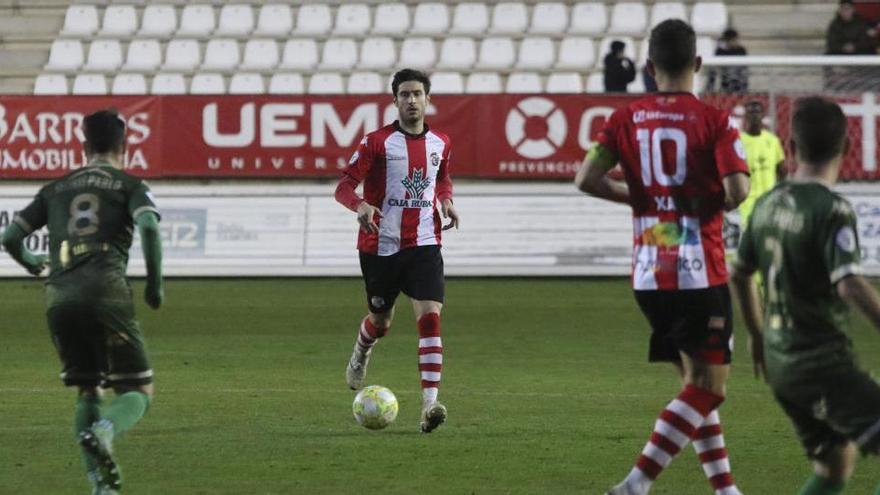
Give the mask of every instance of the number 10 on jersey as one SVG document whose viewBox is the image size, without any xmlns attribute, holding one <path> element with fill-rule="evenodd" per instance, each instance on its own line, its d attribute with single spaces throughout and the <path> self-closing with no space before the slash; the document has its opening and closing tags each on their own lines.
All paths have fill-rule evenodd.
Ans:
<svg viewBox="0 0 880 495">
<path fill-rule="evenodd" d="M 687 145 L 687 136 L 683 130 L 676 128 L 665 128 L 661 127 L 653 130 L 647 129 L 637 129 L 636 137 L 639 143 L 640 154 L 641 174 L 643 184 L 647 187 L 652 185 L 654 178 L 660 186 L 679 186 L 684 183 L 687 173 L 686 155 Z M 673 142 L 675 149 L 675 158 L 674 171 L 671 175 L 666 173 L 663 161 L 663 154 L 662 145 L 664 141 Z"/>
</svg>

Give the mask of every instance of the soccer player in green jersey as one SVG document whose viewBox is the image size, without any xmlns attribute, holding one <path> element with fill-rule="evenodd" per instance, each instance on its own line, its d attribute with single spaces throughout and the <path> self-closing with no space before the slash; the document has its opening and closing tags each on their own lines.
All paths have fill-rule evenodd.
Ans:
<svg viewBox="0 0 880 495">
<path fill-rule="evenodd" d="M 866 454 L 880 454 L 880 384 L 857 366 L 847 330 L 848 326 L 848 305 L 855 305 L 880 330 L 880 297 L 860 274 L 860 252 L 855 215 L 849 202 L 829 188 L 837 178 L 846 146 L 846 118 L 838 104 L 813 96 L 799 101 L 794 112 L 792 146 L 799 167 L 791 180 L 779 184 L 759 200 L 744 233 L 735 264 L 734 282 L 749 332 L 756 376 L 764 374 L 778 402 L 791 420 L 808 457 L 812 460 L 815 473 L 802 488 L 801 495 L 827 495 L 841 493 L 854 467 L 857 449 Z M 751 274 L 759 269 L 765 282 L 763 309 Z"/>
<path fill-rule="evenodd" d="M 120 489 L 120 473 L 112 453 L 113 439 L 133 427 L 146 414 L 153 392 L 152 373 L 135 314 L 131 291 L 126 272 L 134 225 L 138 227 L 147 270 L 145 300 L 150 307 L 158 309 L 163 300 L 159 214 L 146 183 L 122 171 L 125 142 L 125 123 L 114 110 L 103 110 L 84 117 L 83 127 L 88 165 L 42 187 L 32 202 L 18 214 L 3 235 L 2 244 L 14 259 L 33 275 L 40 274 L 48 260 L 50 271 L 46 287 L 48 325 L 63 368 L 61 377 L 65 385 L 78 387 L 74 418 L 74 428 L 94 494 L 109 495 Z M 49 232 L 49 257 L 32 254 L 22 246 L 25 237 L 45 225 Z M 103 408 L 100 387 L 112 388 L 117 396 Z"/>
</svg>

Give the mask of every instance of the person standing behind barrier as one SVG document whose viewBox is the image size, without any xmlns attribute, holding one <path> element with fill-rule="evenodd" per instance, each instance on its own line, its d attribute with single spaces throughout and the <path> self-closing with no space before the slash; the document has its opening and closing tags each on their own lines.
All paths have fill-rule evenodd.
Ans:
<svg viewBox="0 0 880 495">
<path fill-rule="evenodd" d="M 610 44 L 610 52 L 604 57 L 604 87 L 606 92 L 615 92 L 626 93 L 628 84 L 634 81 L 636 76 L 636 69 L 632 60 L 625 56 L 625 51 L 626 45 L 623 41 L 615 40 Z"/>
<path fill-rule="evenodd" d="M 745 67 L 723 67 L 719 69 L 711 69 L 708 74 L 707 91 L 711 92 L 715 90 L 716 83 L 718 84 L 720 92 L 726 93 L 737 94 L 746 93 L 749 87 L 748 78 L 748 69 Z M 746 56 L 747 52 L 746 48 L 740 44 L 738 31 L 734 29 L 730 28 L 724 31 L 714 53 L 715 56 Z"/>
</svg>

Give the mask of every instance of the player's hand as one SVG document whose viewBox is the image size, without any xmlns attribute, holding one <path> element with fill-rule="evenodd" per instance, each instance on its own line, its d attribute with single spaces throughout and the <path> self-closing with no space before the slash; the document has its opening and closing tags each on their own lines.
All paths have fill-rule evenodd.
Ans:
<svg viewBox="0 0 880 495">
<path fill-rule="evenodd" d="M 35 255 L 35 259 L 36 263 L 33 265 L 28 267 L 27 270 L 30 274 L 35 276 L 39 276 L 42 272 L 48 265 L 48 256 L 44 255 Z"/>
<path fill-rule="evenodd" d="M 158 286 L 148 283 L 145 289 L 144 296 L 146 304 L 153 309 L 159 309 L 164 299 L 164 290 L 160 283 Z"/>
<path fill-rule="evenodd" d="M 763 338 L 760 336 L 749 336 L 748 340 L 748 344 L 752 358 L 753 364 L 753 369 L 756 379 L 760 379 L 767 380 L 767 373 L 764 353 Z"/>
<path fill-rule="evenodd" d="M 444 199 L 441 203 L 441 213 L 444 218 L 450 219 L 450 222 L 446 225 L 442 227 L 443 231 L 453 228 L 458 229 L 459 225 L 459 217 L 454 207 L 451 199 Z"/>
<path fill-rule="evenodd" d="M 374 219 L 377 215 L 381 220 L 382 216 L 381 211 L 377 208 L 364 201 L 358 206 L 357 213 L 357 217 L 361 230 L 362 230 L 368 233 L 378 233 L 379 229 L 378 225 Z"/>
</svg>

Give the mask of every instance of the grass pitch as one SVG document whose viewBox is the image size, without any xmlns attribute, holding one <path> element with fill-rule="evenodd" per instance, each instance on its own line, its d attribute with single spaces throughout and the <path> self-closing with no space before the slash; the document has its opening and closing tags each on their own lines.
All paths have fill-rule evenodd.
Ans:
<svg viewBox="0 0 880 495">
<path fill-rule="evenodd" d="M 417 368 L 417 334 L 408 300 L 400 298 L 395 324 L 374 351 L 367 382 L 391 387 L 400 400 L 400 414 L 394 425 L 377 433 L 357 426 L 350 411 L 354 394 L 344 384 L 344 368 L 365 309 L 361 281 L 352 279 L 312 279 L 304 280 L 216 280 L 168 281 L 166 306 L 156 313 L 139 304 L 139 315 L 148 340 L 156 376 L 157 396 L 145 420 L 116 444 L 126 494 L 535 494 L 600 493 L 625 475 L 649 435 L 656 415 L 678 390 L 671 367 L 646 363 L 648 330 L 625 280 L 449 280 L 443 322 L 445 357 L 441 397 L 450 410 L 449 422 L 429 436 L 418 433 L 420 395 Z M 0 493 L 65 495 L 88 493 L 72 433 L 73 392 L 60 386 L 57 361 L 45 327 L 41 284 L 35 280 L 0 281 L 0 310 L 4 316 L 0 358 Z M 740 325 L 728 399 L 721 411 L 735 478 L 745 494 L 794 494 L 810 472 L 792 430 L 764 384 L 753 379 Z M 684 495 L 712 493 L 690 446 L 663 474 L 652 493 Z M 880 337 L 858 316 L 852 333 L 864 366 L 880 372 Z M 862 459 L 847 493 L 868 495 L 880 480 L 880 460 Z"/>
</svg>

